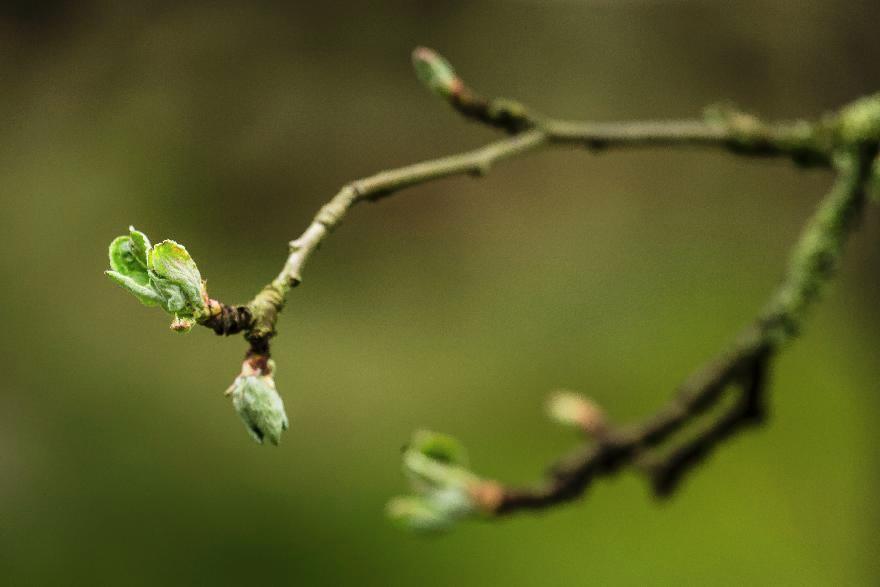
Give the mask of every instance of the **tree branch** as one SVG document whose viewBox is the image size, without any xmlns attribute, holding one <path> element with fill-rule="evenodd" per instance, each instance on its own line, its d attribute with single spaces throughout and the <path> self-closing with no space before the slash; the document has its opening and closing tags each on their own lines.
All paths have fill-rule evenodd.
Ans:
<svg viewBox="0 0 880 587">
<path fill-rule="evenodd" d="M 854 152 L 841 155 L 837 163 L 839 178 L 806 227 L 794 250 L 786 277 L 765 310 L 739 337 L 732 347 L 691 376 L 670 403 L 643 423 L 610 431 L 577 453 L 552 467 L 547 482 L 532 488 L 502 488 L 490 493 L 492 499 L 483 504 L 486 510 L 497 515 L 509 514 L 520 510 L 545 508 L 580 496 L 594 479 L 617 472 L 632 463 L 650 475 L 655 495 L 670 495 L 684 475 L 710 453 L 721 442 L 743 428 L 762 422 L 765 416 L 764 397 L 770 362 L 783 345 L 797 334 L 806 309 L 818 299 L 821 289 L 833 275 L 844 244 L 855 226 L 866 201 L 866 191 L 877 149 L 875 144 L 860 145 Z M 662 456 L 651 456 L 651 451 L 717 404 L 725 390 L 736 386 L 739 395 L 735 403 L 693 438 Z"/>
<path fill-rule="evenodd" d="M 458 80 L 455 91 L 448 98 L 450 104 L 469 118 L 505 129 L 514 134 L 472 151 L 426 161 L 387 171 L 347 183 L 319 212 L 301 236 L 290 242 L 290 253 L 279 275 L 245 306 L 249 312 L 231 311 L 219 302 L 201 322 L 219 334 L 231 334 L 247 330 L 247 337 L 262 343 L 274 334 L 275 322 L 291 288 L 301 283 L 303 270 L 310 257 L 354 205 L 362 201 L 376 201 L 408 188 L 456 175 L 484 176 L 496 162 L 548 147 L 582 146 L 595 151 L 616 148 L 679 146 L 698 146 L 722 148 L 738 155 L 760 157 L 788 157 L 799 165 L 830 166 L 835 146 L 830 121 L 766 124 L 753 117 L 728 108 L 710 113 L 708 121 L 663 121 L 608 123 L 579 122 L 532 117 L 524 107 L 515 102 L 499 99 L 490 101 L 480 98 Z M 511 126 L 512 118 L 518 122 Z"/>
<path fill-rule="evenodd" d="M 515 100 L 484 98 L 467 86 L 442 57 L 421 47 L 412 54 L 418 77 L 436 94 L 466 118 L 507 132 L 508 136 L 477 149 L 382 172 L 346 184 L 320 209 L 303 233 L 290 243 L 290 251 L 279 274 L 245 305 L 229 306 L 208 297 L 194 264 L 183 246 L 165 240 L 165 263 L 177 262 L 162 274 L 170 280 L 183 275 L 191 316 L 220 335 L 243 333 L 250 346 L 241 373 L 229 390 L 237 409 L 259 441 L 265 436 L 276 442 L 288 423 L 275 388 L 269 344 L 290 290 L 301 282 L 306 263 L 354 205 L 363 201 L 375 201 L 414 186 L 457 175 L 484 176 L 497 162 L 549 147 L 584 147 L 593 151 L 616 148 L 689 146 L 719 148 L 741 156 L 788 158 L 798 165 L 835 168 L 838 179 L 807 225 L 794 248 L 784 280 L 761 313 L 726 350 L 686 379 L 673 399 L 643 422 L 628 426 L 611 426 L 600 409 L 584 398 L 567 396 L 554 407 L 557 419 L 578 425 L 587 439 L 579 451 L 553 465 L 546 479 L 534 487 L 515 488 L 479 478 L 464 468 L 461 451 L 452 439 L 424 432 L 407 451 L 406 464 L 422 496 L 393 503 L 392 515 L 407 518 L 418 527 L 436 528 L 475 512 L 491 517 L 552 506 L 579 497 L 594 479 L 632 466 L 648 475 L 656 495 L 669 495 L 685 475 L 729 437 L 764 420 L 767 379 L 772 361 L 784 345 L 798 334 L 806 312 L 833 275 L 846 240 L 864 208 L 869 183 L 880 182 L 880 95 L 864 98 L 818 120 L 768 123 L 727 106 L 708 109 L 703 120 L 609 123 L 564 121 L 536 115 Z M 164 289 L 155 294 L 143 284 L 149 279 L 166 288 L 145 253 L 146 237 L 132 228 L 130 237 L 119 237 L 110 264 L 119 268 L 110 275 L 150 306 L 163 301 L 171 312 L 176 290 Z M 676 441 L 676 435 L 688 429 L 696 432 L 688 439 Z M 175 318 L 174 327 L 185 330 L 192 323 Z M 721 400 L 729 394 L 735 399 L 727 406 Z"/>
</svg>

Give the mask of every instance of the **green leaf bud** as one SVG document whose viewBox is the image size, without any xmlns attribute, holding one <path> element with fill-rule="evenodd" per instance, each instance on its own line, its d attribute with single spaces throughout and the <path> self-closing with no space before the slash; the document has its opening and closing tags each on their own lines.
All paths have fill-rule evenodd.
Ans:
<svg viewBox="0 0 880 587">
<path fill-rule="evenodd" d="M 106 275 L 138 298 L 145 306 L 159 306 L 176 317 L 170 328 L 179 332 L 188 332 L 199 317 L 206 311 L 208 298 L 204 283 L 197 267 L 184 246 L 168 239 L 152 247 L 145 234 L 130 226 L 129 235 L 117 237 L 109 246 L 109 257 L 111 268 Z"/>
<path fill-rule="evenodd" d="M 446 530 L 453 522 L 477 514 L 482 506 L 478 500 L 483 493 L 482 488 L 488 484 L 465 468 L 466 456 L 464 449 L 454 438 L 443 434 L 422 430 L 416 432 L 403 452 L 403 469 L 417 495 L 397 498 L 390 502 L 387 509 L 389 516 L 400 524 L 410 529 L 420 531 Z"/>
<path fill-rule="evenodd" d="M 198 317 L 206 310 L 207 296 L 199 270 L 184 246 L 170 240 L 165 240 L 151 248 L 146 256 L 152 286 L 165 298 L 164 308 L 169 312 L 185 317 Z"/>
<path fill-rule="evenodd" d="M 580 394 L 564 390 L 560 390 L 551 395 L 547 403 L 548 415 L 554 420 L 561 424 L 577 427 L 593 435 L 601 435 L 607 428 L 607 421 L 603 410 L 588 398 Z"/>
<path fill-rule="evenodd" d="M 840 134 L 844 141 L 852 143 L 865 141 L 880 140 L 880 94 L 873 95 L 861 98 L 843 108 L 840 113 Z"/>
<path fill-rule="evenodd" d="M 412 61 L 417 77 L 426 87 L 439 96 L 447 98 L 461 89 L 462 85 L 453 68 L 443 57 L 431 49 L 423 47 L 417 47 L 412 54 Z"/>
<path fill-rule="evenodd" d="M 232 385 L 227 391 L 227 395 L 231 395 L 233 405 L 253 438 L 262 445 L 264 439 L 268 439 L 273 445 L 278 445 L 283 431 L 288 429 L 289 424 L 282 400 L 277 392 L 272 374 L 275 365 L 271 362 L 265 373 L 252 368 L 249 362 L 245 361 L 242 374 L 236 378 Z"/>
</svg>

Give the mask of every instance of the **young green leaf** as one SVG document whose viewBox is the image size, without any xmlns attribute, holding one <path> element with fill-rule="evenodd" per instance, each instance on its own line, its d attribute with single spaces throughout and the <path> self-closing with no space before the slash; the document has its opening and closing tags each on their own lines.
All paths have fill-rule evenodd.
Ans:
<svg viewBox="0 0 880 587">
<path fill-rule="evenodd" d="M 170 240 L 165 240 L 151 248 L 147 255 L 147 262 L 151 275 L 153 285 L 160 293 L 168 298 L 166 310 L 186 316 L 198 316 L 205 308 L 206 295 L 204 291 L 204 285 L 198 268 L 184 246 Z"/>
<path fill-rule="evenodd" d="M 193 314 L 187 307 L 187 300 L 181 287 L 174 283 L 158 277 L 151 271 L 150 285 L 160 297 L 162 307 L 169 313 L 177 315 L 180 314 L 188 316 Z"/>
<path fill-rule="evenodd" d="M 461 443 L 452 436 L 427 430 L 420 430 L 415 432 L 411 441 L 407 448 L 421 453 L 434 460 L 453 465 L 467 466 L 467 452 Z"/>
<path fill-rule="evenodd" d="M 109 249 L 109 258 L 112 271 L 130 278 L 139 284 L 144 285 L 148 283 L 149 279 L 146 266 L 139 261 L 135 246 L 130 236 L 119 236 L 111 242 Z"/>
<path fill-rule="evenodd" d="M 144 304 L 150 306 L 158 305 L 176 317 L 171 328 L 179 332 L 187 332 L 206 308 L 207 294 L 197 266 L 183 246 L 173 241 L 167 240 L 152 247 L 146 235 L 130 226 L 128 235 L 115 238 L 109 248 L 110 270 L 107 275 L 138 298 Z"/>
<path fill-rule="evenodd" d="M 147 306 L 155 306 L 159 304 L 163 301 L 159 294 L 153 288 L 148 285 L 143 285 L 133 278 L 116 271 L 106 271 L 105 274 L 114 281 L 137 297 L 141 303 Z"/>
<path fill-rule="evenodd" d="M 147 252 L 151 247 L 150 242 L 145 234 L 137 230 L 132 226 L 129 227 L 132 252 L 135 258 L 143 267 L 146 271 L 147 265 Z"/>
<path fill-rule="evenodd" d="M 392 521 L 403 528 L 411 531 L 428 533 L 441 531 L 449 529 L 454 520 L 440 511 L 426 499 L 418 496 L 400 496 L 391 500 L 386 507 L 386 513 Z"/>
</svg>

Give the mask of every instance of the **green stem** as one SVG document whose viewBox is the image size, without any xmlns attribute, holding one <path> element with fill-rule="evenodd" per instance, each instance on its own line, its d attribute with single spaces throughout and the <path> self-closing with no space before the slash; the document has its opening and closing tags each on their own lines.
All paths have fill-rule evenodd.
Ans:
<svg viewBox="0 0 880 587">
<path fill-rule="evenodd" d="M 824 287 L 833 275 L 837 267 L 847 238 L 857 223 L 867 199 L 867 187 L 872 171 L 872 163 L 877 151 L 877 145 L 862 145 L 840 154 L 834 162 L 839 174 L 837 181 L 811 218 L 793 249 L 785 280 L 769 303 L 762 318 L 766 338 L 776 346 L 789 340 L 798 334 L 807 309 L 818 300 Z"/>
<path fill-rule="evenodd" d="M 548 119 L 535 122 L 535 127 L 491 143 L 472 151 L 418 163 L 380 173 L 348 183 L 321 209 L 301 236 L 290 243 L 290 253 L 279 275 L 247 305 L 254 312 L 255 337 L 267 336 L 274 332 L 274 322 L 283 306 L 287 293 L 302 281 L 302 272 L 309 259 L 355 204 L 387 197 L 407 188 L 456 175 L 484 176 L 497 162 L 549 146 L 579 145 L 597 149 L 655 146 L 716 146 L 741 155 L 762 156 L 785 156 L 798 160 L 808 160 L 815 164 L 827 164 L 831 159 L 827 143 L 810 138 L 823 135 L 814 130 L 823 127 L 817 122 L 815 127 L 800 123 L 773 125 L 759 124 L 749 117 L 748 124 L 734 122 L 728 125 L 699 121 L 672 121 L 617 123 L 589 123 Z"/>
</svg>

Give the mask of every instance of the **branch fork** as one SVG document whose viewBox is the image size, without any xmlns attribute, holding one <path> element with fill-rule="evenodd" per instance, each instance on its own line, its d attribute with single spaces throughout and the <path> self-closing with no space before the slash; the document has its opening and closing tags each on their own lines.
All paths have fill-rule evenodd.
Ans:
<svg viewBox="0 0 880 587">
<path fill-rule="evenodd" d="M 182 330 L 193 320 L 220 335 L 243 334 L 249 345 L 242 371 L 228 391 L 254 438 L 276 441 L 288 422 L 275 389 L 270 344 L 290 290 L 301 283 L 303 271 L 316 250 L 357 203 L 389 197 L 407 188 L 455 175 L 485 176 L 496 163 L 548 147 L 581 147 L 590 151 L 643 147 L 699 147 L 720 149 L 737 156 L 785 158 L 801 166 L 832 169 L 838 178 L 795 243 L 783 281 L 758 317 L 736 337 L 730 347 L 698 370 L 682 384 L 674 398 L 642 422 L 625 426 L 612 425 L 602 409 L 589 399 L 569 392 L 555 394 L 548 409 L 556 421 L 576 428 L 583 438 L 582 448 L 552 466 L 544 482 L 521 489 L 481 478 L 468 470 L 461 447 L 451 438 L 424 431 L 417 433 L 404 454 L 404 468 L 417 493 L 389 503 L 389 515 L 409 527 L 421 530 L 445 529 L 464 517 L 493 517 L 550 507 L 580 497 L 594 479 L 631 468 L 646 474 L 656 496 L 669 496 L 688 472 L 728 438 L 765 420 L 767 382 L 773 359 L 800 331 L 806 314 L 834 274 L 846 240 L 858 223 L 871 188 L 880 194 L 880 93 L 863 98 L 817 120 L 770 123 L 726 105 L 708 109 L 702 119 L 613 123 L 568 121 L 536 116 L 521 103 L 501 98 L 486 99 L 469 87 L 442 56 L 427 48 L 417 48 L 412 56 L 416 74 L 428 89 L 467 119 L 504 131 L 506 136 L 477 149 L 385 171 L 346 184 L 320 209 L 303 234 L 289 243 L 289 254 L 278 276 L 246 304 L 231 306 L 207 296 L 197 271 L 182 246 L 167 240 L 162 244 L 191 275 L 179 293 L 167 283 L 177 278 L 160 265 L 161 275 L 149 264 L 141 232 L 111 246 L 112 277 L 146 304 L 184 312 L 174 320 Z M 676 440 L 676 434 L 688 428 L 693 434 L 685 440 Z"/>
</svg>

